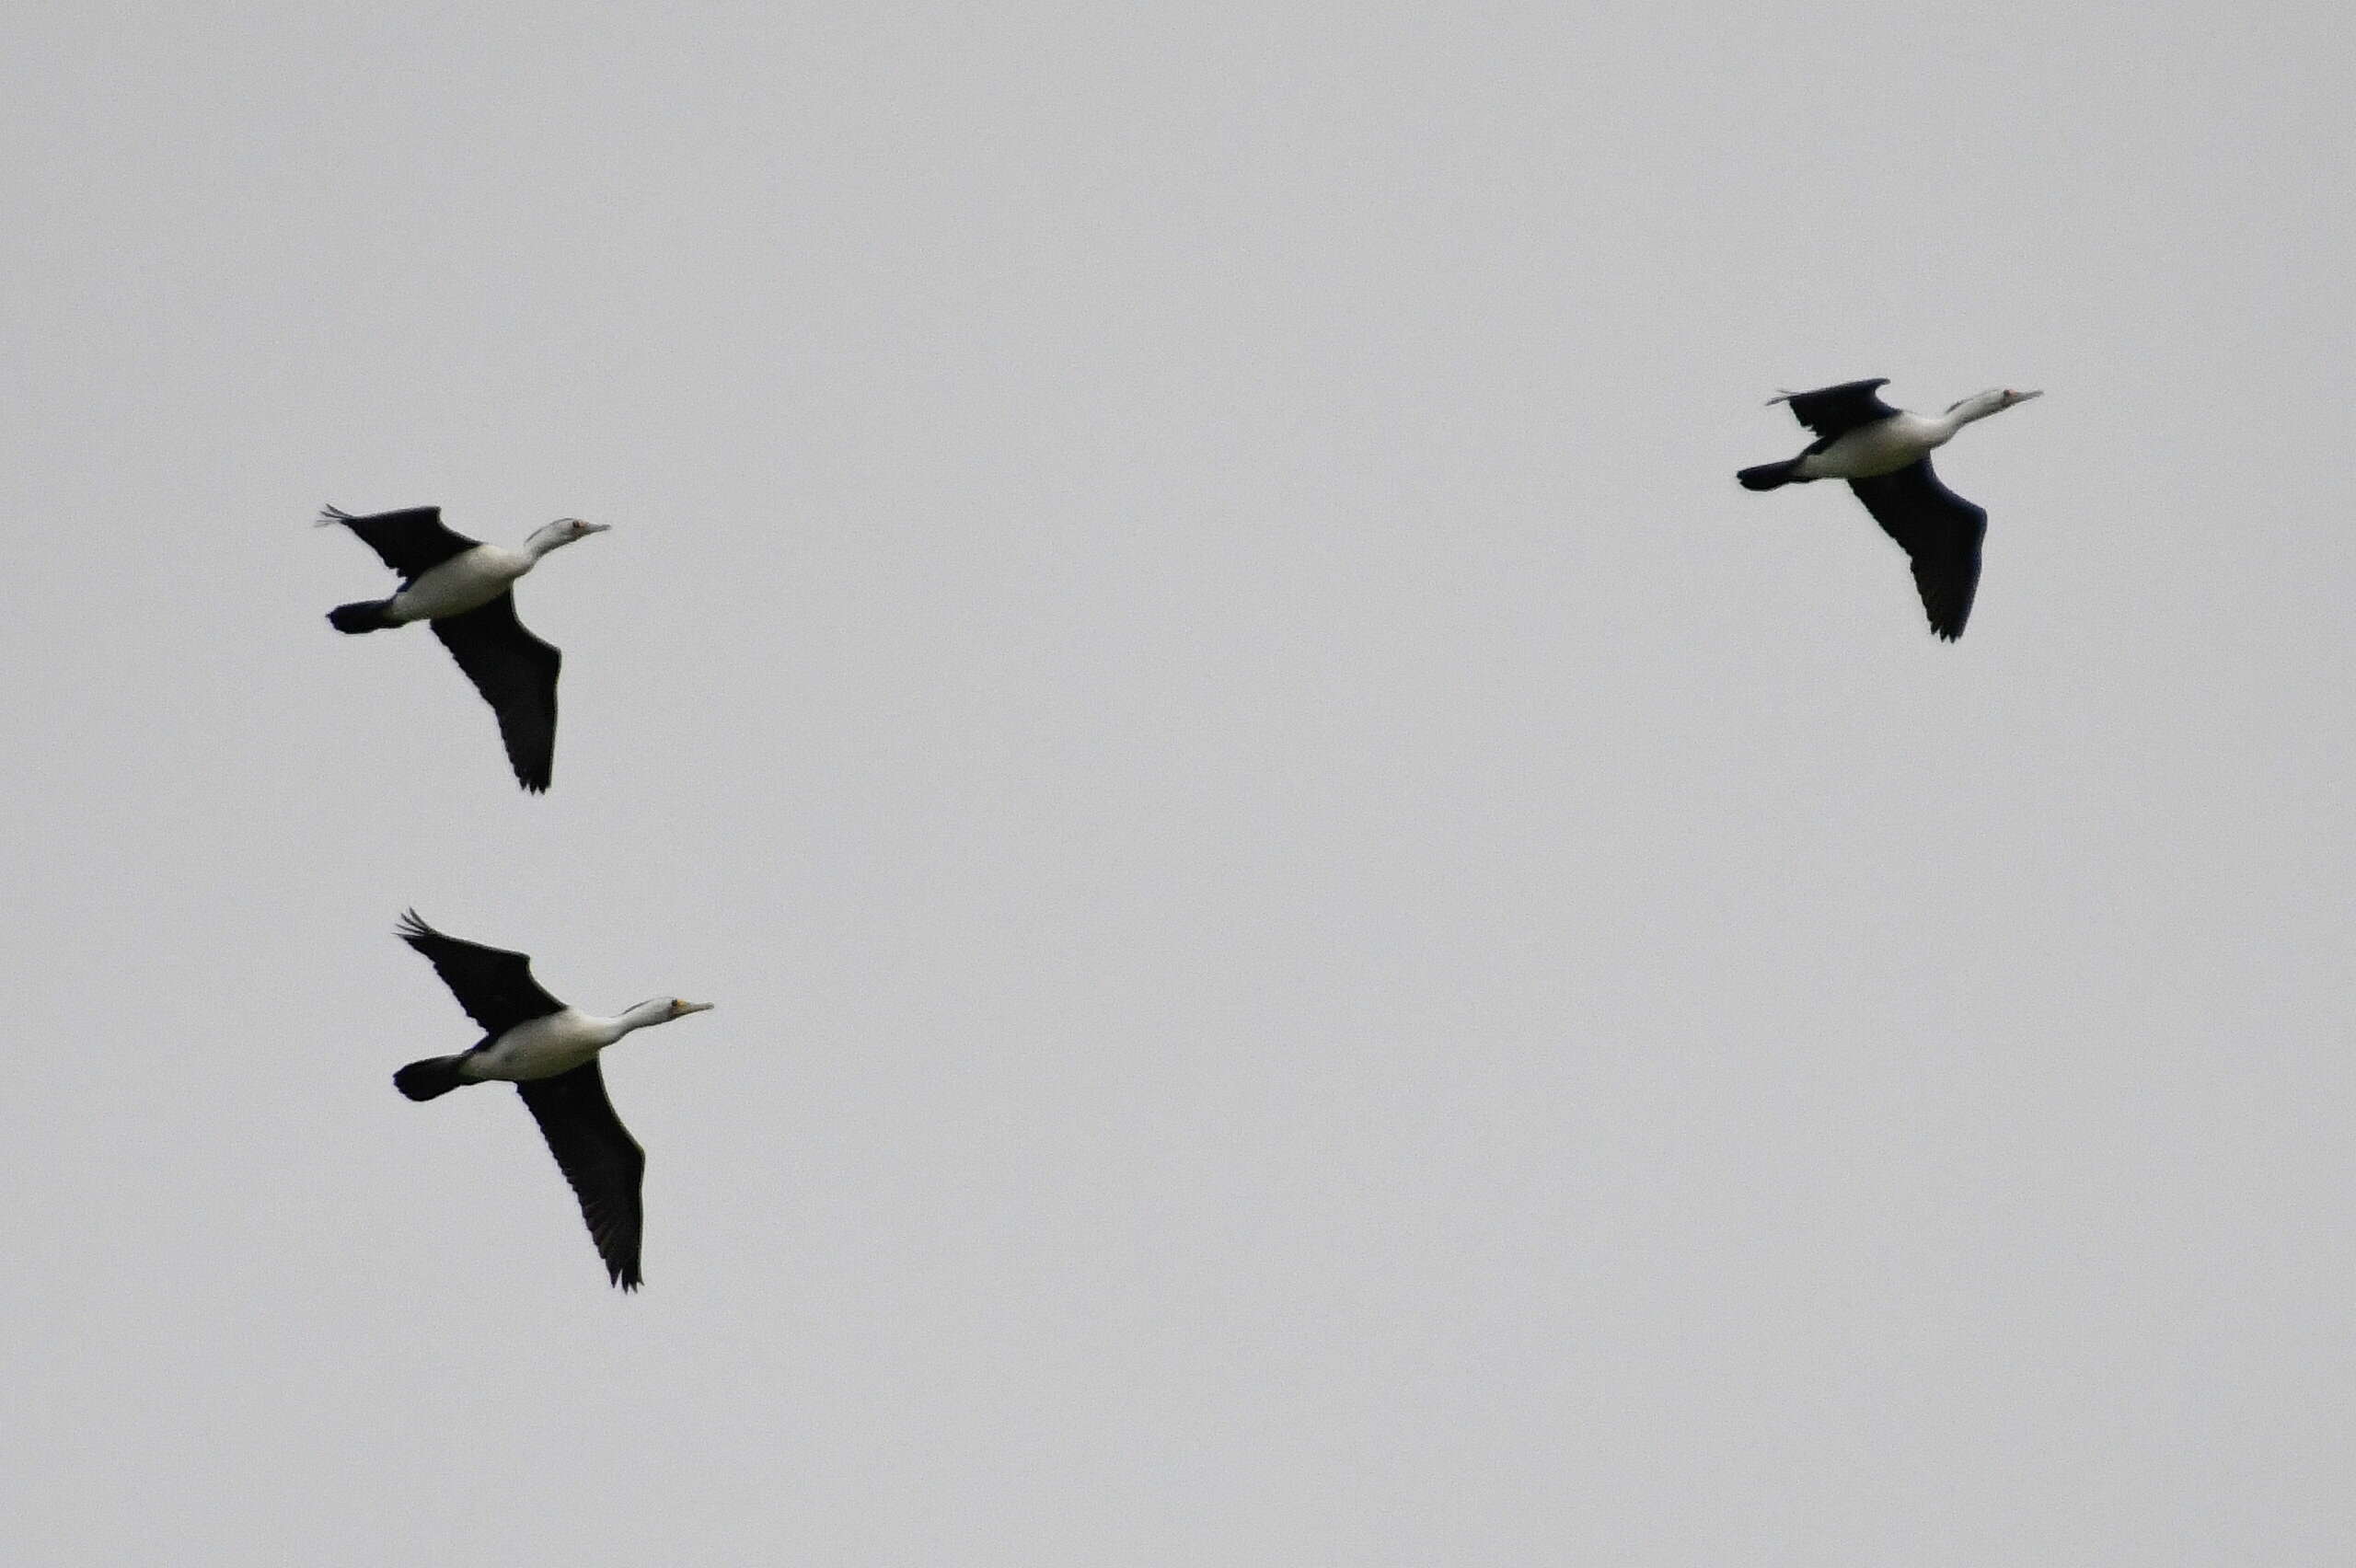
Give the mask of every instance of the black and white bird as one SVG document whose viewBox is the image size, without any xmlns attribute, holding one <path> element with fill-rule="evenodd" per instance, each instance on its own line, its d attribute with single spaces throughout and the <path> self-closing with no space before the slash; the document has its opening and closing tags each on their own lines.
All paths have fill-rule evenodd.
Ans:
<svg viewBox="0 0 2356 1568">
<path fill-rule="evenodd" d="M 589 1016 L 556 999 L 534 979 L 527 955 L 448 937 L 430 927 L 412 909 L 404 916 L 397 934 L 429 960 L 466 1012 L 488 1033 L 466 1053 L 411 1062 L 394 1074 L 394 1085 L 411 1101 L 427 1101 L 474 1082 L 514 1081 L 573 1192 L 611 1283 L 629 1292 L 641 1285 L 643 1150 L 618 1118 L 608 1100 L 598 1060 L 598 1053 L 635 1030 L 710 1009 L 712 1005 L 664 997 L 642 1002 L 614 1019 Z"/>
<path fill-rule="evenodd" d="M 327 617 L 337 630 L 355 635 L 425 619 L 493 710 L 516 778 L 527 791 L 546 791 L 551 776 L 560 651 L 523 628 L 516 616 L 511 586 L 551 551 L 609 527 L 572 518 L 560 519 L 534 532 L 518 550 L 484 544 L 447 528 L 435 506 L 360 516 L 329 506 L 324 509 L 318 525 L 346 525 L 404 580 L 401 588 L 388 598 L 338 605 Z"/>
<path fill-rule="evenodd" d="M 1946 640 L 1959 638 L 1969 616 L 1980 574 L 1986 512 L 1946 488 L 1934 473 L 1927 456 L 1969 423 L 2042 395 L 2035 390 L 1993 389 L 1965 398 L 1934 417 L 1893 409 L 1876 394 L 1888 378 L 1874 378 L 1777 397 L 1773 402 L 1788 402 L 1797 420 L 1819 438 L 1795 458 L 1741 469 L 1737 477 L 1744 487 L 1758 491 L 1824 478 L 1844 478 L 1882 528 L 1907 552 L 1932 630 Z"/>
</svg>

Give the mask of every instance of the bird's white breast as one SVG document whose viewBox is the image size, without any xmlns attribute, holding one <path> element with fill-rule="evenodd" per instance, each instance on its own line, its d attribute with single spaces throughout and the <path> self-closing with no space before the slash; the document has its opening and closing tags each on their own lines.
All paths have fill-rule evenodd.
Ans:
<svg viewBox="0 0 2356 1568">
<path fill-rule="evenodd" d="M 498 596 L 535 564 L 529 555 L 494 546 L 479 544 L 428 570 L 391 600 L 391 618 L 400 622 L 441 618 L 470 611 Z"/>
<path fill-rule="evenodd" d="M 1845 433 L 1824 449 L 1803 459 L 1801 472 L 1810 478 L 1862 478 L 1893 472 L 1919 461 L 1953 433 L 1943 422 L 1911 413 L 1902 413 Z"/>
<path fill-rule="evenodd" d="M 516 1025 L 468 1059 L 468 1067 L 474 1077 L 513 1081 L 543 1078 L 573 1069 L 592 1059 L 612 1036 L 603 1022 L 571 1008 Z"/>
</svg>

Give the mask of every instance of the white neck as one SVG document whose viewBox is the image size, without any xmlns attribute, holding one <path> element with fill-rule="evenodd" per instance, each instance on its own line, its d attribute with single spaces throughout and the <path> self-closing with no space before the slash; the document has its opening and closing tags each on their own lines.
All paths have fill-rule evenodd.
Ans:
<svg viewBox="0 0 2356 1568">
<path fill-rule="evenodd" d="M 610 1044 L 635 1030 L 669 1020 L 672 1017 L 672 1004 L 669 998 L 657 998 L 640 1003 L 616 1018 L 594 1020 L 605 1036 L 604 1044 Z"/>
<path fill-rule="evenodd" d="M 1943 428 L 1942 442 L 1950 438 L 1964 426 L 1991 415 L 2011 406 L 2003 391 L 1988 391 L 1968 398 L 1952 406 L 1934 421 Z"/>
</svg>

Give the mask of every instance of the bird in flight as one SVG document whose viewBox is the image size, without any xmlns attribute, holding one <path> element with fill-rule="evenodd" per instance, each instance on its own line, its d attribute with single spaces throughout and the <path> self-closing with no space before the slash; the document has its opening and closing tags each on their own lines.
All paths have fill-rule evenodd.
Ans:
<svg viewBox="0 0 2356 1568">
<path fill-rule="evenodd" d="M 339 631 L 357 635 L 425 619 L 494 712 L 514 775 L 526 791 L 546 791 L 551 778 L 560 651 L 524 628 L 515 613 L 512 585 L 550 552 L 610 526 L 565 517 L 536 530 L 517 550 L 484 544 L 446 527 L 436 506 L 356 516 L 330 505 L 324 509 L 318 524 L 347 525 L 403 579 L 402 587 L 388 598 L 346 604 L 329 611 L 328 619 Z"/>
<path fill-rule="evenodd" d="M 2042 395 L 2035 390 L 1993 389 L 1967 398 L 1933 417 L 1894 409 L 1876 395 L 1888 378 L 1874 378 L 1777 397 L 1818 439 L 1794 458 L 1744 468 L 1736 476 L 1744 487 L 1758 491 L 1824 478 L 1844 478 L 1877 523 L 1907 553 L 1932 631 L 1949 641 L 1961 636 L 1976 594 L 1987 514 L 1983 509 L 1949 490 L 1933 472 L 1928 454 L 1951 440 L 1963 426 Z"/>
<path fill-rule="evenodd" d="M 597 1059 L 602 1051 L 633 1031 L 709 1009 L 713 1005 L 664 997 L 642 1002 L 614 1018 L 590 1016 L 556 999 L 533 978 L 527 955 L 449 937 L 434 929 L 411 909 L 398 927 L 398 935 L 430 962 L 468 1015 L 488 1032 L 467 1052 L 411 1062 L 394 1074 L 395 1086 L 411 1101 L 428 1101 L 474 1082 L 513 1081 L 573 1192 L 611 1283 L 629 1292 L 640 1288 L 644 1153 L 611 1107 Z"/>
</svg>

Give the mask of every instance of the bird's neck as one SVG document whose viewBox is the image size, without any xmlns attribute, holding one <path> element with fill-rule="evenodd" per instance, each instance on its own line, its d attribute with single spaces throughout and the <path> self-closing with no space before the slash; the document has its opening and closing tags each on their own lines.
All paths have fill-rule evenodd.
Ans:
<svg viewBox="0 0 2356 1568">
<path fill-rule="evenodd" d="M 1942 427 L 1941 442 L 1949 439 L 1965 425 L 1985 418 L 2001 409 L 2005 405 L 1991 396 L 1983 394 L 1961 400 L 1933 421 Z"/>
<path fill-rule="evenodd" d="M 607 1036 L 603 1043 L 609 1044 L 636 1030 L 667 1020 L 670 1015 L 670 1006 L 666 999 L 658 998 L 641 1003 L 615 1018 L 598 1020 L 600 1031 Z"/>
</svg>

